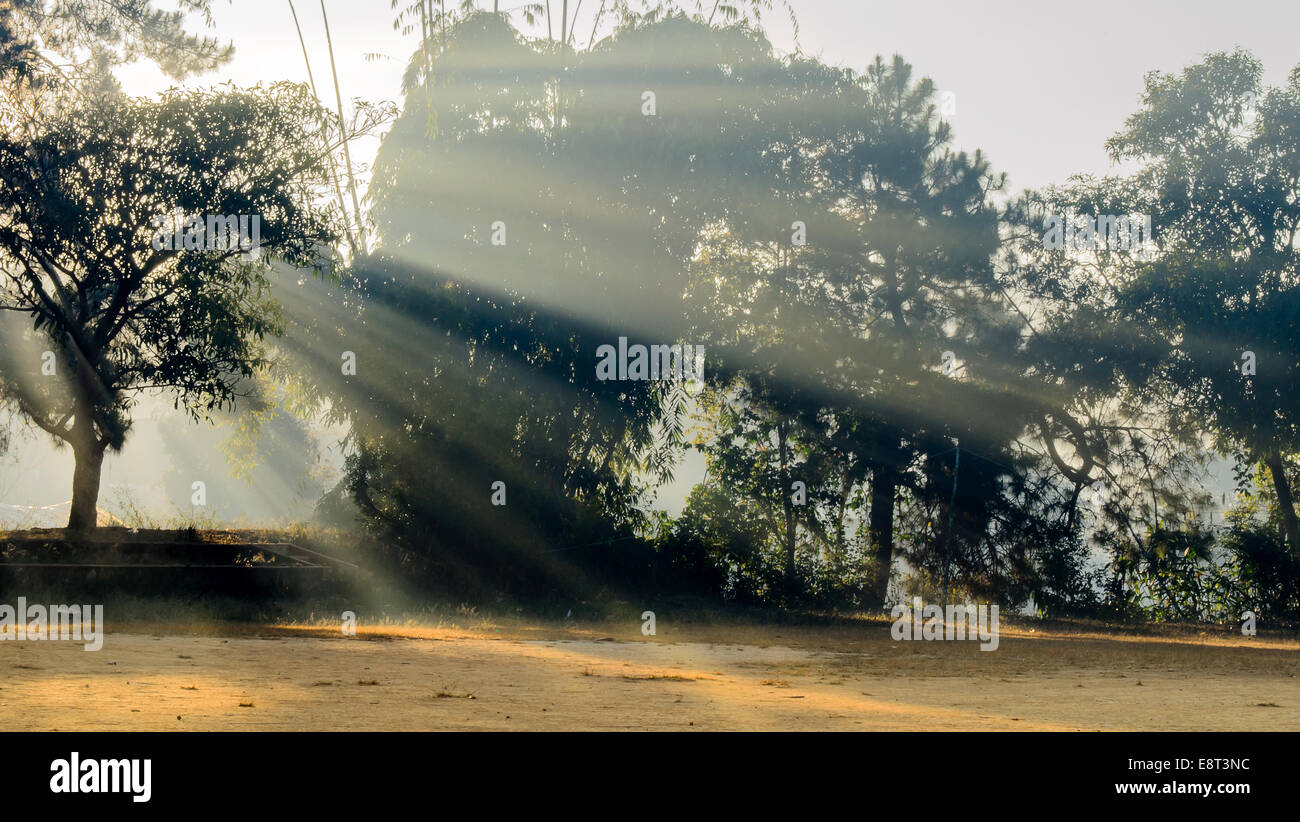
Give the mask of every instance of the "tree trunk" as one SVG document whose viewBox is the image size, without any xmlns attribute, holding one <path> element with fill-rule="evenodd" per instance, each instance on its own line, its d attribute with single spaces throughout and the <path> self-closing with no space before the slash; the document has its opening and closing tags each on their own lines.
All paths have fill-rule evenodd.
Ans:
<svg viewBox="0 0 1300 822">
<path fill-rule="evenodd" d="M 782 488 L 785 537 L 784 579 L 787 593 L 793 594 L 795 589 L 795 566 L 796 524 L 790 487 L 791 483 L 788 468 L 788 437 L 785 422 L 780 422 L 777 427 L 778 447 Z"/>
<path fill-rule="evenodd" d="M 1296 555 L 1300 555 L 1300 524 L 1297 520 L 1294 501 L 1289 482 L 1286 476 L 1284 464 L 1279 453 L 1271 453 L 1265 459 L 1265 463 L 1270 470 L 1278 500 L 1285 537 L 1291 552 Z"/>
<path fill-rule="evenodd" d="M 892 561 L 893 523 L 893 507 L 897 484 L 897 478 L 892 467 L 878 463 L 873 469 L 870 494 L 869 531 L 869 540 L 876 559 L 876 574 L 871 590 L 872 604 L 876 607 L 883 608 L 887 595 Z"/>
<path fill-rule="evenodd" d="M 68 528 L 73 531 L 86 532 L 93 530 L 97 524 L 97 503 L 100 486 L 101 471 L 104 454 L 104 450 L 93 445 L 88 447 L 79 447 L 74 449 L 75 458 L 73 484 L 73 493 Z"/>
</svg>

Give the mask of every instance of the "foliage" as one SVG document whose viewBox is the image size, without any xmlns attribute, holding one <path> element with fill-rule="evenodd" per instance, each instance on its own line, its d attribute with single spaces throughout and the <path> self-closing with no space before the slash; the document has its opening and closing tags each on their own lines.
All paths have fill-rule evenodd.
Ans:
<svg viewBox="0 0 1300 822">
<path fill-rule="evenodd" d="M 316 105 L 299 86 L 284 84 L 265 89 L 213 93 L 173 90 L 160 101 L 111 100 L 72 109 L 48 121 L 40 134 L 0 139 L 0 307 L 6 311 L 2 395 L 38 428 L 71 445 L 86 473 L 74 486 L 73 520 L 92 511 L 103 451 L 121 449 L 130 426 L 130 409 L 141 391 L 167 392 L 195 418 L 235 403 L 245 382 L 267 363 L 261 341 L 281 329 L 280 311 L 268 293 L 271 260 L 325 272 L 332 266 L 326 253 L 335 236 L 329 214 L 305 204 L 323 181 L 315 144 Z M 202 223 L 193 236 L 207 237 L 207 215 L 256 216 L 260 221 L 260 244 L 254 260 L 231 238 L 197 249 L 156 247 L 155 238 L 177 211 Z"/>
</svg>

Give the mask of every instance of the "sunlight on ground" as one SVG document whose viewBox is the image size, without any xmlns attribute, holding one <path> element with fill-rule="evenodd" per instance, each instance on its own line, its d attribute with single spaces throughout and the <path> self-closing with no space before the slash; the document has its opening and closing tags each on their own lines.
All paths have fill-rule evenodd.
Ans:
<svg viewBox="0 0 1300 822">
<path fill-rule="evenodd" d="M 196 625 L 109 630 L 103 650 L 90 654 L 71 642 L 5 642 L 0 648 L 0 730 L 500 729 L 581 730 L 649 729 L 889 730 L 1300 729 L 1300 641 L 1283 639 L 1122 635 L 1018 628 L 1004 630 L 999 651 L 982 653 L 975 642 L 893 642 L 886 623 L 828 627 L 713 624 L 662 628 L 658 637 L 641 637 L 637 623 L 592 626 L 482 621 L 473 627 L 408 624 L 360 625 L 354 638 L 324 625 Z"/>
</svg>

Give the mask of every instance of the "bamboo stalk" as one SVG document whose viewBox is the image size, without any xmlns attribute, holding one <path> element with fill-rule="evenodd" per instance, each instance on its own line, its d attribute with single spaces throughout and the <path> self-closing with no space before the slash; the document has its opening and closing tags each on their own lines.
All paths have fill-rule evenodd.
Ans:
<svg viewBox="0 0 1300 822">
<path fill-rule="evenodd" d="M 578 0 L 578 1 L 575 7 L 575 12 L 569 30 L 568 39 L 565 41 L 567 46 L 576 34 L 576 24 L 580 12 L 582 0 Z"/>
<path fill-rule="evenodd" d="M 332 46 L 332 39 L 330 33 L 324 0 L 320 0 L 335 91 L 341 137 L 343 146 L 350 193 L 357 220 L 359 240 L 362 251 L 368 253 L 367 239 L 362 215 L 356 191 L 355 177 L 353 173 L 345 125 L 337 72 Z"/>
<path fill-rule="evenodd" d="M 591 35 L 589 39 L 588 50 L 590 50 L 594 42 L 594 37 L 600 21 L 603 16 L 603 12 L 606 4 L 606 0 L 603 0 L 595 19 Z"/>
<path fill-rule="evenodd" d="M 319 96 L 310 64 L 309 58 L 304 39 L 294 5 L 292 0 L 288 0 L 303 54 L 312 91 L 313 97 L 319 101 Z M 347 209 L 333 156 L 331 151 L 328 159 L 331 177 L 333 181 L 339 206 L 346 223 Z M 350 226 L 346 226 L 346 239 L 355 259 L 357 255 L 357 245 Z M 321 121 L 324 128 L 325 123 Z"/>
</svg>

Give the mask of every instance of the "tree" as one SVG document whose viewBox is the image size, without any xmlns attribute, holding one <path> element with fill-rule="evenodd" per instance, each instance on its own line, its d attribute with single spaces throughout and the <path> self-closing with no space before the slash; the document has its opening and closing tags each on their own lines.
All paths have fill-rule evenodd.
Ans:
<svg viewBox="0 0 1300 822">
<path fill-rule="evenodd" d="M 552 61 L 495 15 L 478 13 L 454 22 L 416 53 L 431 55 L 433 74 L 412 76 L 404 108 L 377 157 L 372 195 L 380 245 L 346 283 L 346 310 L 317 310 L 321 295 L 303 292 L 288 344 L 330 415 L 349 426 L 346 487 L 367 523 L 421 567 L 427 580 L 463 594 L 489 582 L 518 595 L 538 595 L 580 583 L 568 547 L 625 538 L 638 519 L 636 468 L 650 441 L 659 400 L 648 383 L 609 385 L 597 379 L 595 349 L 619 336 L 599 315 L 572 316 L 556 307 L 554 298 L 583 290 L 595 300 L 604 292 L 575 242 L 577 192 L 553 141 Z M 340 373 L 339 351 L 356 354 L 356 373 Z M 386 356 L 394 348 L 412 351 L 410 358 Z"/>
<path fill-rule="evenodd" d="M 48 80 L 64 80 L 91 84 L 102 82 L 107 71 L 114 66 L 145 58 L 157 64 L 168 76 L 176 80 L 220 66 L 233 56 L 233 45 L 219 43 L 215 38 L 190 34 L 185 27 L 187 13 L 202 15 L 210 25 L 212 0 L 182 0 L 174 10 L 157 10 L 151 0 L 10 0 L 0 6 L 0 77 L 8 75 L 29 79 L 40 73 Z"/>
<path fill-rule="evenodd" d="M 819 437 L 823 428 L 815 418 L 819 408 L 816 403 L 801 407 L 799 394 L 774 392 L 759 379 L 751 384 L 740 380 L 726 391 L 712 392 L 705 399 L 706 416 L 713 428 L 700 444 L 708 459 L 708 485 L 713 496 L 728 500 L 750 525 L 749 532 L 757 536 L 756 547 L 770 556 L 772 566 L 781 568 L 783 589 L 777 592 L 787 601 L 800 594 L 798 548 L 824 532 L 820 515 L 834 504 L 828 497 L 841 478 L 831 473 L 836 464 L 826 458 L 829 444 Z"/>
<path fill-rule="evenodd" d="M 1300 414 L 1293 395 L 1300 378 L 1300 101 L 1300 66 L 1293 70 L 1285 86 L 1264 90 L 1259 63 L 1243 51 L 1212 55 L 1176 76 L 1154 73 L 1147 78 L 1143 107 L 1107 145 L 1114 158 L 1144 160 L 1145 168 L 1126 184 L 1158 227 L 1160 254 L 1151 265 L 1139 267 L 1123 284 L 1123 307 L 1172 342 L 1161 374 L 1166 397 L 1184 423 L 1214 432 L 1223 451 L 1238 443 L 1250 460 L 1265 463 L 1272 476 L 1287 543 L 1300 556 L 1300 523 L 1286 463 L 1300 448 Z"/>
<path fill-rule="evenodd" d="M 683 298 L 699 236 L 749 190 L 740 170 L 752 165 L 763 143 L 736 138 L 756 132 L 753 107 L 763 100 L 747 90 L 777 63 L 761 36 L 740 27 L 720 30 L 677 16 L 653 23 L 632 22 L 582 55 L 524 39 L 499 16 L 479 13 L 457 20 L 420 47 L 412 66 L 433 65 L 410 73 L 404 110 L 377 157 L 372 195 L 381 245 L 354 278 L 356 314 L 316 321 L 311 309 L 292 339 L 324 401 L 351 426 L 348 486 L 368 521 L 414 556 L 432 557 L 444 579 L 464 573 L 466 581 L 500 580 L 516 594 L 576 583 L 575 569 L 556 570 L 572 546 L 628 537 L 645 519 L 639 508 L 646 479 L 662 479 L 671 467 L 664 457 L 685 408 L 682 386 L 670 382 L 602 380 L 596 369 L 598 348 L 627 336 L 634 343 L 691 343 Z M 642 114 L 646 87 L 655 88 L 663 105 L 654 117 Z M 357 353 L 357 373 L 340 376 L 337 351 Z M 499 480 L 508 488 L 508 505 L 492 506 L 488 489 Z M 419 352 L 412 358 L 389 358 L 380 353 L 397 345 Z M 721 101 L 711 93 L 719 83 L 728 90 Z"/>
<path fill-rule="evenodd" d="M 0 79 L 28 79 L 34 75 L 39 54 L 35 44 L 20 33 L 19 28 L 20 23 L 19 12 L 25 9 L 29 14 L 35 0 L 17 0 L 15 4 L 7 3 L 0 7 Z"/>
<path fill-rule="evenodd" d="M 1106 145 L 1114 160 L 1139 162 L 1142 168 L 1130 176 L 1099 179 L 1082 178 L 1043 197 L 1042 210 L 1096 221 L 1099 215 L 1150 216 L 1150 254 L 1135 254 L 1098 239 L 1096 250 L 1054 252 L 1056 272 L 1043 268 L 1035 291 L 1050 302 L 1070 304 L 1053 333 L 1058 362 L 1074 362 L 1065 378 L 1098 406 L 1124 404 L 1127 421 L 1092 429 L 1092 439 L 1075 437 L 1087 469 L 1104 463 L 1119 430 L 1130 436 L 1142 429 L 1130 418 L 1162 411 L 1169 427 L 1160 436 L 1177 436 L 1192 444 L 1205 438 L 1220 452 L 1265 465 L 1272 476 L 1282 527 L 1292 552 L 1300 552 L 1300 535 L 1288 466 L 1300 445 L 1300 417 L 1292 394 L 1300 376 L 1300 248 L 1300 68 L 1282 88 L 1264 89 L 1259 63 L 1246 52 L 1213 54 L 1178 74 L 1151 73 L 1147 78 L 1142 107 Z"/>
<path fill-rule="evenodd" d="M 1019 418 L 972 381 L 954 379 L 942 370 L 944 351 L 957 351 L 969 374 L 1013 340 L 994 287 L 992 259 L 998 245 L 997 214 L 988 197 L 1002 182 L 982 156 L 952 151 L 950 127 L 938 117 L 931 81 L 914 79 L 912 67 L 897 56 L 891 62 L 878 58 L 862 76 L 796 61 L 766 95 L 771 102 L 755 119 L 788 127 L 762 154 L 768 164 L 746 176 L 772 182 L 759 200 L 775 204 L 765 212 L 734 205 L 747 219 L 729 218 L 730 233 L 717 232 L 697 276 L 707 285 L 697 297 L 719 302 L 713 321 L 725 360 L 752 385 L 766 384 L 763 406 L 781 408 L 797 398 L 801 418 L 836 421 L 817 435 L 835 443 L 846 471 L 855 464 L 870 468 L 869 540 L 874 554 L 874 576 L 865 599 L 883 604 L 895 551 L 895 504 L 902 489 L 922 491 L 923 475 L 912 470 L 925 456 L 982 427 L 981 439 L 1004 443 L 1015 437 Z M 794 248 L 772 230 L 797 216 L 809 229 L 808 245 Z M 817 124 L 802 125 L 795 112 L 810 99 L 836 114 Z"/>
<path fill-rule="evenodd" d="M 30 138 L 0 140 L 0 309 L 30 318 L 36 336 L 22 345 L 11 323 L 0 373 L 2 397 L 43 431 L 71 447 L 76 458 L 69 529 L 93 529 L 104 451 L 121 449 L 130 427 L 130 410 L 141 391 L 169 392 L 194 416 L 235 403 L 242 383 L 266 363 L 261 342 L 281 328 L 278 306 L 268 295 L 270 262 L 274 259 L 324 272 L 335 234 L 330 215 L 309 205 L 323 176 L 320 147 L 332 142 L 320 132 L 317 105 L 303 88 L 283 83 L 266 89 L 214 93 L 171 91 L 158 102 L 117 99 L 79 107 L 57 116 Z M 176 232 L 170 249 L 161 235 Z"/>
</svg>

